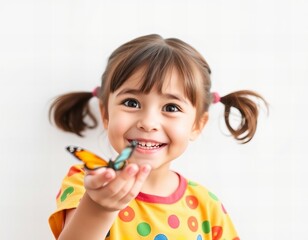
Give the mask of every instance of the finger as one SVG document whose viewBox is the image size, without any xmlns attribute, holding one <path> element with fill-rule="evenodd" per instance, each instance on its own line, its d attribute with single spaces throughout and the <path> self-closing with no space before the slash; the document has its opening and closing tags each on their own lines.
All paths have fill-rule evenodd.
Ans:
<svg viewBox="0 0 308 240">
<path fill-rule="evenodd" d="M 88 186 L 87 191 L 93 200 L 98 203 L 105 208 L 116 209 L 122 209 L 122 204 L 118 201 L 122 199 L 132 187 L 135 181 L 135 174 L 139 171 L 139 167 L 135 164 L 129 164 L 126 168 L 119 172 L 111 171 L 117 175 L 106 185 L 102 186 L 98 184 L 96 185 L 99 180 L 98 175 L 88 175 L 85 184 Z M 106 173 L 108 169 L 107 168 Z"/>
<path fill-rule="evenodd" d="M 84 184 L 86 189 L 91 190 L 95 190 L 100 188 L 106 185 L 107 184 L 116 177 L 114 170 L 110 169 L 104 168 L 102 169 L 98 169 L 94 171 L 89 171 L 89 173 L 87 173 L 84 179 Z"/>
<path fill-rule="evenodd" d="M 121 202 L 127 202 L 134 198 L 138 195 L 141 190 L 141 189 L 151 170 L 151 166 L 146 164 L 141 166 L 137 175 L 136 176 L 135 180 L 129 191 L 127 191 L 126 195 L 123 196 L 121 200 Z"/>
<path fill-rule="evenodd" d="M 135 177 L 139 170 L 139 169 L 138 165 L 134 164 L 128 164 L 117 176 L 117 177 L 106 186 L 106 190 L 108 191 L 108 195 L 117 199 L 121 199 L 131 188 L 135 181 Z"/>
<path fill-rule="evenodd" d="M 118 174 L 117 178 L 114 170 L 109 168 L 102 168 L 95 170 L 88 170 L 87 169 L 88 173 L 85 177 L 84 182 L 86 189 L 91 190 L 96 190 L 109 184 L 106 188 L 107 193 L 109 196 L 113 196 L 117 194 L 123 187 L 127 182 L 129 178 L 134 177 L 134 176 L 138 171 L 138 166 L 135 164 L 130 164 L 122 171 Z M 109 181 L 114 180 L 111 182 Z"/>
<path fill-rule="evenodd" d="M 140 168 L 140 170 L 137 176 L 136 183 L 138 183 L 138 182 L 143 184 L 146 179 L 148 176 L 151 170 L 151 166 L 148 164 L 144 164 L 146 165 L 142 165 Z"/>
</svg>

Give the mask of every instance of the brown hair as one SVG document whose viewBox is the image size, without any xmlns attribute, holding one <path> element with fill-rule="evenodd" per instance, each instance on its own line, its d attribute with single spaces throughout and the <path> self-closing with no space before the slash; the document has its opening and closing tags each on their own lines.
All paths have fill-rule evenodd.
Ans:
<svg viewBox="0 0 308 240">
<path fill-rule="evenodd" d="M 196 123 L 204 113 L 208 111 L 209 107 L 213 100 L 213 96 L 210 92 L 211 84 L 210 75 L 211 71 L 209 66 L 201 54 L 188 44 L 178 39 L 174 38 L 163 39 L 160 35 L 153 34 L 151 35 L 143 36 L 130 41 L 117 48 L 111 55 L 108 60 L 107 66 L 102 76 L 102 81 L 98 96 L 103 104 L 106 116 L 108 116 L 108 102 L 109 94 L 114 92 L 132 75 L 137 71 L 143 69 L 143 75 L 140 88 L 142 93 L 149 93 L 154 85 L 161 92 L 166 75 L 173 69 L 176 69 L 183 82 L 186 96 L 197 110 Z M 250 141 L 254 135 L 256 130 L 258 113 L 258 104 L 250 98 L 253 97 L 260 99 L 267 105 L 266 101 L 258 94 L 252 91 L 238 91 L 227 95 L 221 98 L 221 102 L 225 105 L 225 122 L 233 137 L 243 143 Z M 56 126 L 65 131 L 71 132 L 81 136 L 82 131 L 88 128 L 93 128 L 97 126 L 97 122 L 90 110 L 88 104 L 93 95 L 89 92 L 76 92 L 62 95 L 55 99 L 50 108 L 49 117 L 53 116 Z M 230 123 L 230 112 L 232 107 L 238 109 L 241 114 L 241 124 L 237 127 L 232 127 Z M 84 119 L 88 115 L 93 122 L 91 126 Z"/>
</svg>

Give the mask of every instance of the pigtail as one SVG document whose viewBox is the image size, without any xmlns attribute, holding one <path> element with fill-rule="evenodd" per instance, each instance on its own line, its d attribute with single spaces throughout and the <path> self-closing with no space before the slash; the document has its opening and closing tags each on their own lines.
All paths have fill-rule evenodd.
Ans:
<svg viewBox="0 0 308 240">
<path fill-rule="evenodd" d="M 91 129 L 97 127 L 97 121 L 96 119 L 90 110 L 89 105 L 89 100 L 93 97 L 93 93 L 89 92 L 73 92 L 75 93 L 70 93 L 62 95 L 56 98 L 52 104 L 49 110 L 49 119 L 54 121 L 55 125 L 60 129 L 67 132 L 71 132 L 77 134 L 78 136 L 82 136 L 81 132 L 87 129 Z M 93 124 L 87 123 L 84 118 L 88 116 Z"/>
<path fill-rule="evenodd" d="M 225 105 L 224 116 L 225 122 L 228 129 L 231 133 L 235 139 L 244 144 L 250 141 L 253 137 L 256 131 L 257 127 L 257 120 L 259 113 L 259 104 L 251 98 L 254 98 L 263 102 L 268 110 L 268 105 L 265 99 L 257 93 L 252 91 L 246 90 L 234 92 L 220 98 L 220 102 Z M 236 128 L 231 126 L 230 119 L 230 115 L 232 107 L 236 109 L 240 112 L 241 116 L 241 120 L 239 126 Z"/>
</svg>

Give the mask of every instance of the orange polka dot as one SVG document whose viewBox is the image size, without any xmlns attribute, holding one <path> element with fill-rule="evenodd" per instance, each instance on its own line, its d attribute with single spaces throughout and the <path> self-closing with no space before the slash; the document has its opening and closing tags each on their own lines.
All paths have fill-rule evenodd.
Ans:
<svg viewBox="0 0 308 240">
<path fill-rule="evenodd" d="M 125 222 L 129 222 L 133 220 L 135 216 L 135 212 L 134 211 L 131 207 L 127 206 L 127 207 L 119 212 L 119 215 L 118 215 L 121 220 Z"/>
<path fill-rule="evenodd" d="M 192 216 L 190 217 L 189 217 L 187 222 L 188 224 L 189 229 L 194 232 L 196 232 L 198 229 L 198 222 L 196 218 Z"/>
<path fill-rule="evenodd" d="M 186 196 L 186 204 L 187 204 L 189 208 L 193 209 L 197 208 L 198 204 L 198 200 L 195 196 L 189 195 L 191 196 Z"/>
</svg>

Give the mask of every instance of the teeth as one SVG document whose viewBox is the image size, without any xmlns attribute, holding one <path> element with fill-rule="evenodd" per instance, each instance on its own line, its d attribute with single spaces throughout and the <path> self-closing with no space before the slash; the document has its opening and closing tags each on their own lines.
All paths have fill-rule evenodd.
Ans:
<svg viewBox="0 0 308 240">
<path fill-rule="evenodd" d="M 147 149 L 158 148 L 162 145 L 161 144 L 152 142 L 140 142 L 139 140 L 138 145 L 140 147 L 145 148 Z"/>
</svg>

